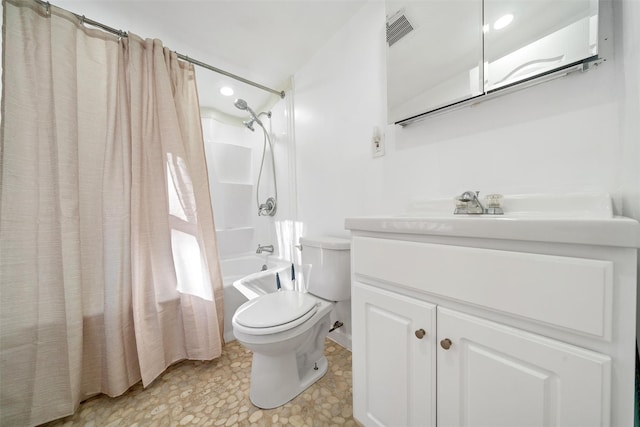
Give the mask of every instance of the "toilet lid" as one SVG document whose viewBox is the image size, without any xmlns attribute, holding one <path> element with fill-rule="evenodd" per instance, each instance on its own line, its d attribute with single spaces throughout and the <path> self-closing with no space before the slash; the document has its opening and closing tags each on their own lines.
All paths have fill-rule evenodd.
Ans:
<svg viewBox="0 0 640 427">
<path fill-rule="evenodd" d="M 289 323 L 294 321 L 308 314 L 311 314 L 317 310 L 317 303 L 316 299 L 304 293 L 283 290 L 278 292 L 267 294 L 249 301 L 239 308 L 235 315 L 235 319 L 237 323 L 243 326 L 254 328 L 268 328 Z"/>
</svg>

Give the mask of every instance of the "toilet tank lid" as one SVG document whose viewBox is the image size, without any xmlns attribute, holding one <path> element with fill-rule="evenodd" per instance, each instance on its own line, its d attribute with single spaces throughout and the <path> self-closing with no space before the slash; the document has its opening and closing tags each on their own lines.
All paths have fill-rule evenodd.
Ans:
<svg viewBox="0 0 640 427">
<path fill-rule="evenodd" d="M 336 250 L 350 250 L 350 239 L 328 236 L 314 236 L 310 237 L 300 237 L 300 243 L 302 247 L 306 246 L 313 247 Z"/>
</svg>

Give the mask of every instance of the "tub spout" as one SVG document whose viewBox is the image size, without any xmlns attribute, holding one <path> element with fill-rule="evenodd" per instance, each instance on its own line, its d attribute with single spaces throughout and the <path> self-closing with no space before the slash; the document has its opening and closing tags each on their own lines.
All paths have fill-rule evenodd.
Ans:
<svg viewBox="0 0 640 427">
<path fill-rule="evenodd" d="M 259 244 L 258 243 L 258 247 L 256 251 L 257 254 L 261 254 L 263 252 L 273 253 L 274 251 L 274 246 L 272 245 L 265 245 L 263 246 Z"/>
</svg>

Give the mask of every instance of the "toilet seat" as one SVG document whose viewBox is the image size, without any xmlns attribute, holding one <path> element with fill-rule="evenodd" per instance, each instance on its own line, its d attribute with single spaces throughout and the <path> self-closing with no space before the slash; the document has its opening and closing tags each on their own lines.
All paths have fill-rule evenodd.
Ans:
<svg viewBox="0 0 640 427">
<path fill-rule="evenodd" d="M 295 291 L 282 291 L 262 296 L 249 301 L 242 305 L 236 312 L 233 319 L 235 326 L 245 333 L 253 335 L 264 335 L 276 333 L 291 329 L 303 323 L 315 314 L 318 308 L 319 302 L 316 298 L 308 294 Z"/>
</svg>

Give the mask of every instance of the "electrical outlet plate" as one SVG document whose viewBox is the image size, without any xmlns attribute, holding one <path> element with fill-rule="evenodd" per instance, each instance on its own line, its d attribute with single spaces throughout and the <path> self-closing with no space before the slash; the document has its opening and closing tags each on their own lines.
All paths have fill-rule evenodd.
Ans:
<svg viewBox="0 0 640 427">
<path fill-rule="evenodd" d="M 372 142 L 372 154 L 374 158 L 384 156 L 385 152 L 384 137 L 381 133 L 378 127 L 374 127 L 373 134 L 371 142 Z"/>
</svg>

